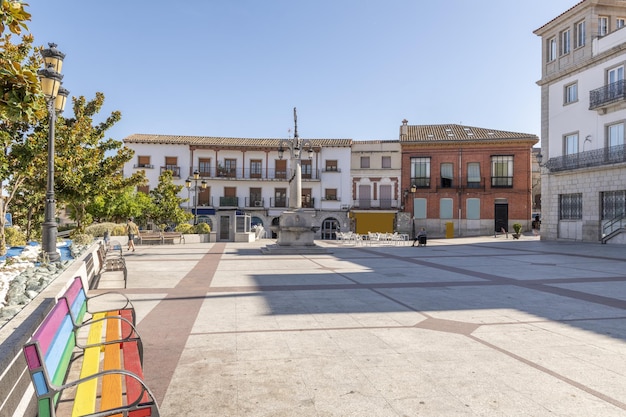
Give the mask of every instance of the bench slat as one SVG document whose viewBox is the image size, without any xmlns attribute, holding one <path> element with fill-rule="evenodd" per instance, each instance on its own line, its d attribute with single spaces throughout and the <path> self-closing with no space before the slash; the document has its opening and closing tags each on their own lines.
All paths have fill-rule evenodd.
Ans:
<svg viewBox="0 0 626 417">
<path fill-rule="evenodd" d="M 121 375 L 104 375 L 102 381 L 102 389 L 101 410 L 106 410 L 122 406 L 122 379 Z M 105 344 L 104 351 L 104 359 L 103 370 L 112 370 L 121 369 L 121 357 L 120 353 L 121 343 Z M 120 319 L 109 319 L 106 325 L 106 341 L 120 340 Z M 117 313 L 109 312 L 106 317 L 116 317 Z M 121 417 L 121 414 L 115 416 Z"/>
<path fill-rule="evenodd" d="M 72 417 L 76 417 L 95 412 L 98 379 L 92 379 L 78 385 L 75 397 L 75 403 L 73 408 Z M 81 369 L 80 378 L 85 378 L 98 372 L 100 364 L 100 345 L 84 349 L 83 365 Z M 105 313 L 97 313 L 92 316 L 93 321 L 87 339 L 87 345 L 100 343 L 102 336 L 102 331 L 104 322 L 99 320 L 105 317 Z"/>
<path fill-rule="evenodd" d="M 53 341 L 60 323 L 61 323 L 68 313 L 68 307 L 66 302 L 57 302 L 51 311 L 46 317 L 34 335 L 32 339 L 38 341 L 41 350 L 44 354 L 48 352 L 50 346 Z"/>
</svg>

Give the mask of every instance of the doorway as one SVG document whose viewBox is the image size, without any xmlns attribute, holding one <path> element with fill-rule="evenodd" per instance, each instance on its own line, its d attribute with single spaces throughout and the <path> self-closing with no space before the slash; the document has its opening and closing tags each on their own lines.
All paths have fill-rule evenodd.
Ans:
<svg viewBox="0 0 626 417">
<path fill-rule="evenodd" d="M 495 217 L 494 215 L 495 223 L 494 228 L 496 233 L 500 233 L 503 227 L 508 233 L 508 203 L 496 203 L 495 206 Z"/>
<path fill-rule="evenodd" d="M 221 215 L 220 220 L 219 241 L 230 241 L 230 232 L 231 216 L 225 215 Z"/>
</svg>

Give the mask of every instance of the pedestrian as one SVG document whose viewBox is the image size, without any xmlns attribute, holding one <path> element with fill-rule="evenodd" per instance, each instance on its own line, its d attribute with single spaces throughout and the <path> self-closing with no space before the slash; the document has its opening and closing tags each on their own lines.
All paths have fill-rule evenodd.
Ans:
<svg viewBox="0 0 626 417">
<path fill-rule="evenodd" d="M 415 238 L 413 242 L 412 247 L 416 246 L 425 246 L 427 241 L 427 234 L 424 227 L 422 227 Z"/>
<path fill-rule="evenodd" d="M 140 232 L 136 223 L 135 224 L 132 218 L 128 218 L 127 223 L 128 245 L 128 249 L 126 250 L 132 250 L 134 253 L 135 249 L 134 240 L 136 235 Z"/>
</svg>

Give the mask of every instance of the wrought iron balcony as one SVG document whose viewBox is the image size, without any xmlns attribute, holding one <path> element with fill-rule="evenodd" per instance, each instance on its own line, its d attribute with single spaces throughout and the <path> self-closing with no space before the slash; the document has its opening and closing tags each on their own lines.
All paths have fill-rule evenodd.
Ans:
<svg viewBox="0 0 626 417">
<path fill-rule="evenodd" d="M 589 110 L 601 108 L 619 101 L 624 101 L 626 98 L 626 91 L 625 80 L 619 80 L 619 81 L 612 83 L 594 90 L 590 91 L 590 99 Z"/>
<path fill-rule="evenodd" d="M 546 168 L 553 172 L 577 169 L 588 167 L 593 167 L 626 162 L 626 145 L 616 145 L 618 146 L 609 147 L 567 155 L 559 156 L 561 157 L 550 158 L 546 164 Z"/>
<path fill-rule="evenodd" d="M 396 199 L 368 199 L 365 198 L 353 200 L 352 206 L 356 209 L 370 209 L 393 210 L 399 208 L 399 201 Z"/>
</svg>

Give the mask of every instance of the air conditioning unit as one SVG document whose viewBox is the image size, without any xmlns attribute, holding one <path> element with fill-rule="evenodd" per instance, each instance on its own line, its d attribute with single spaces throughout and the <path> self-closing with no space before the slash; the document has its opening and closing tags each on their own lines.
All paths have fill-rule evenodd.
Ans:
<svg viewBox="0 0 626 417">
<path fill-rule="evenodd" d="M 255 201 L 254 204 L 255 207 L 262 207 L 262 201 Z"/>
</svg>

